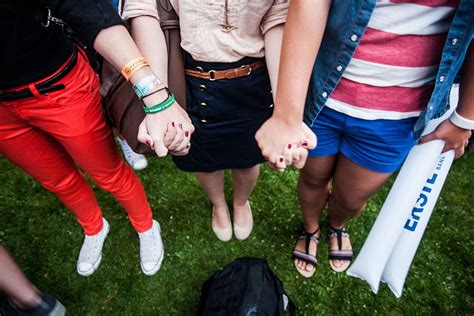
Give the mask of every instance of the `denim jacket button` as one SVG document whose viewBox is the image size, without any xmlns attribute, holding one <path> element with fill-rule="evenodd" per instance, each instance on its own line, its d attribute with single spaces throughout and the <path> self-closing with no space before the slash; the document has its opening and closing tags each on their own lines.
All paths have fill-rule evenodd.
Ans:
<svg viewBox="0 0 474 316">
<path fill-rule="evenodd" d="M 458 41 L 457 37 L 456 39 L 455 37 L 451 42 L 452 45 L 456 45 Z"/>
<path fill-rule="evenodd" d="M 439 83 L 440 81 L 441 83 L 445 81 L 445 76 L 441 76 L 439 79 Z"/>
<path fill-rule="evenodd" d="M 342 71 L 343 67 L 339 65 L 336 67 L 336 69 L 339 73 L 340 72 Z"/>
<path fill-rule="evenodd" d="M 354 34 L 350 37 L 351 41 L 355 42 L 356 40 L 357 42 L 358 36 L 355 34 Z"/>
<path fill-rule="evenodd" d="M 327 92 L 323 92 L 322 95 L 325 99 L 328 95 L 328 93 Z"/>
</svg>

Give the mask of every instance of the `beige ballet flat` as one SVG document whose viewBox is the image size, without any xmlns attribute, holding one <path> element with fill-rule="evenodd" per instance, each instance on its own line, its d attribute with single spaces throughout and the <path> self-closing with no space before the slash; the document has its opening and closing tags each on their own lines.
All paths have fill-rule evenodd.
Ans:
<svg viewBox="0 0 474 316">
<path fill-rule="evenodd" d="M 232 226 L 229 220 L 229 224 L 224 228 L 218 228 L 218 227 L 214 225 L 214 220 L 212 220 L 212 225 L 211 223 L 212 229 L 218 239 L 225 242 L 229 241 L 232 237 Z M 212 210 L 212 218 L 214 218 L 214 207 Z M 229 214 L 229 218 L 230 220 L 230 216 Z"/>
<path fill-rule="evenodd" d="M 247 200 L 248 209 L 250 213 L 252 221 L 251 221 L 250 225 L 246 226 L 239 226 L 239 225 L 235 223 L 235 219 L 233 225 L 234 233 L 235 237 L 239 240 L 244 240 L 248 238 L 252 231 L 253 227 L 253 220 L 252 211 L 249 203 Z"/>
</svg>

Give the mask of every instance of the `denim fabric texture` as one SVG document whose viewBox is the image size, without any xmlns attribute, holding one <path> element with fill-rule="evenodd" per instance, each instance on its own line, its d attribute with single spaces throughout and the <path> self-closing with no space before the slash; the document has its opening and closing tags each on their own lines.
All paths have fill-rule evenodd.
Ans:
<svg viewBox="0 0 474 316">
<path fill-rule="evenodd" d="M 305 106 L 304 122 L 311 126 L 340 80 L 345 69 L 349 63 L 364 33 L 376 4 L 376 0 L 333 0 L 329 14 L 328 21 L 319 52 L 312 73 Z M 422 113 L 414 126 L 414 137 L 417 141 L 430 120 L 442 116 L 449 108 L 449 93 L 463 63 L 468 48 L 473 39 L 474 29 L 474 0 L 460 0 L 459 4 L 449 30 L 443 50 L 441 61 L 438 70 L 434 89 L 426 108 Z"/>
</svg>

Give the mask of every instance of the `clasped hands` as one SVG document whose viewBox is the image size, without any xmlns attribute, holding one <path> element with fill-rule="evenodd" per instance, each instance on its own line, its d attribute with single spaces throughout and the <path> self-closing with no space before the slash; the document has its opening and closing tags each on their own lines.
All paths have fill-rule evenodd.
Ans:
<svg viewBox="0 0 474 316">
<path fill-rule="evenodd" d="M 306 162 L 308 155 L 308 150 L 316 147 L 317 141 L 316 136 L 306 124 L 302 122 L 289 122 L 282 118 L 275 116 L 271 116 L 260 128 L 257 132 L 255 137 L 258 144 L 264 157 L 267 161 L 271 169 L 283 172 L 288 167 L 293 166 L 299 169 L 303 168 Z"/>
<path fill-rule="evenodd" d="M 167 109 L 161 112 L 153 114 L 147 114 L 145 118 L 140 125 L 137 138 L 141 142 L 152 148 L 159 157 L 165 157 L 168 153 L 178 156 L 185 155 L 189 152 L 190 146 L 191 135 L 195 130 L 189 117 L 185 111 L 177 102 Z"/>
</svg>

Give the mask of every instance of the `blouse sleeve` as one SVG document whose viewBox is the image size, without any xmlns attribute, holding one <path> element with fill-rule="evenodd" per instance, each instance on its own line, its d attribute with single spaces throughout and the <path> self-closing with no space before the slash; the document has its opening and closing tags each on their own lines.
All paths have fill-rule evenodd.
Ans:
<svg viewBox="0 0 474 316">
<path fill-rule="evenodd" d="M 288 11 L 289 5 L 290 0 L 275 0 L 272 6 L 265 15 L 262 20 L 261 29 L 264 35 L 267 31 L 276 26 L 285 23 Z"/>
<path fill-rule="evenodd" d="M 88 47 L 92 47 L 95 39 L 101 30 L 116 25 L 124 24 L 122 20 L 113 7 L 110 0 L 46 0 L 45 2 L 51 10 L 53 16 L 62 19 L 77 35 Z"/>
<path fill-rule="evenodd" d="M 158 21 L 159 19 L 158 13 L 156 5 L 156 0 L 121 0 L 125 2 L 124 3 L 122 14 L 122 18 L 125 20 L 140 16 L 150 16 L 156 18 Z"/>
</svg>

